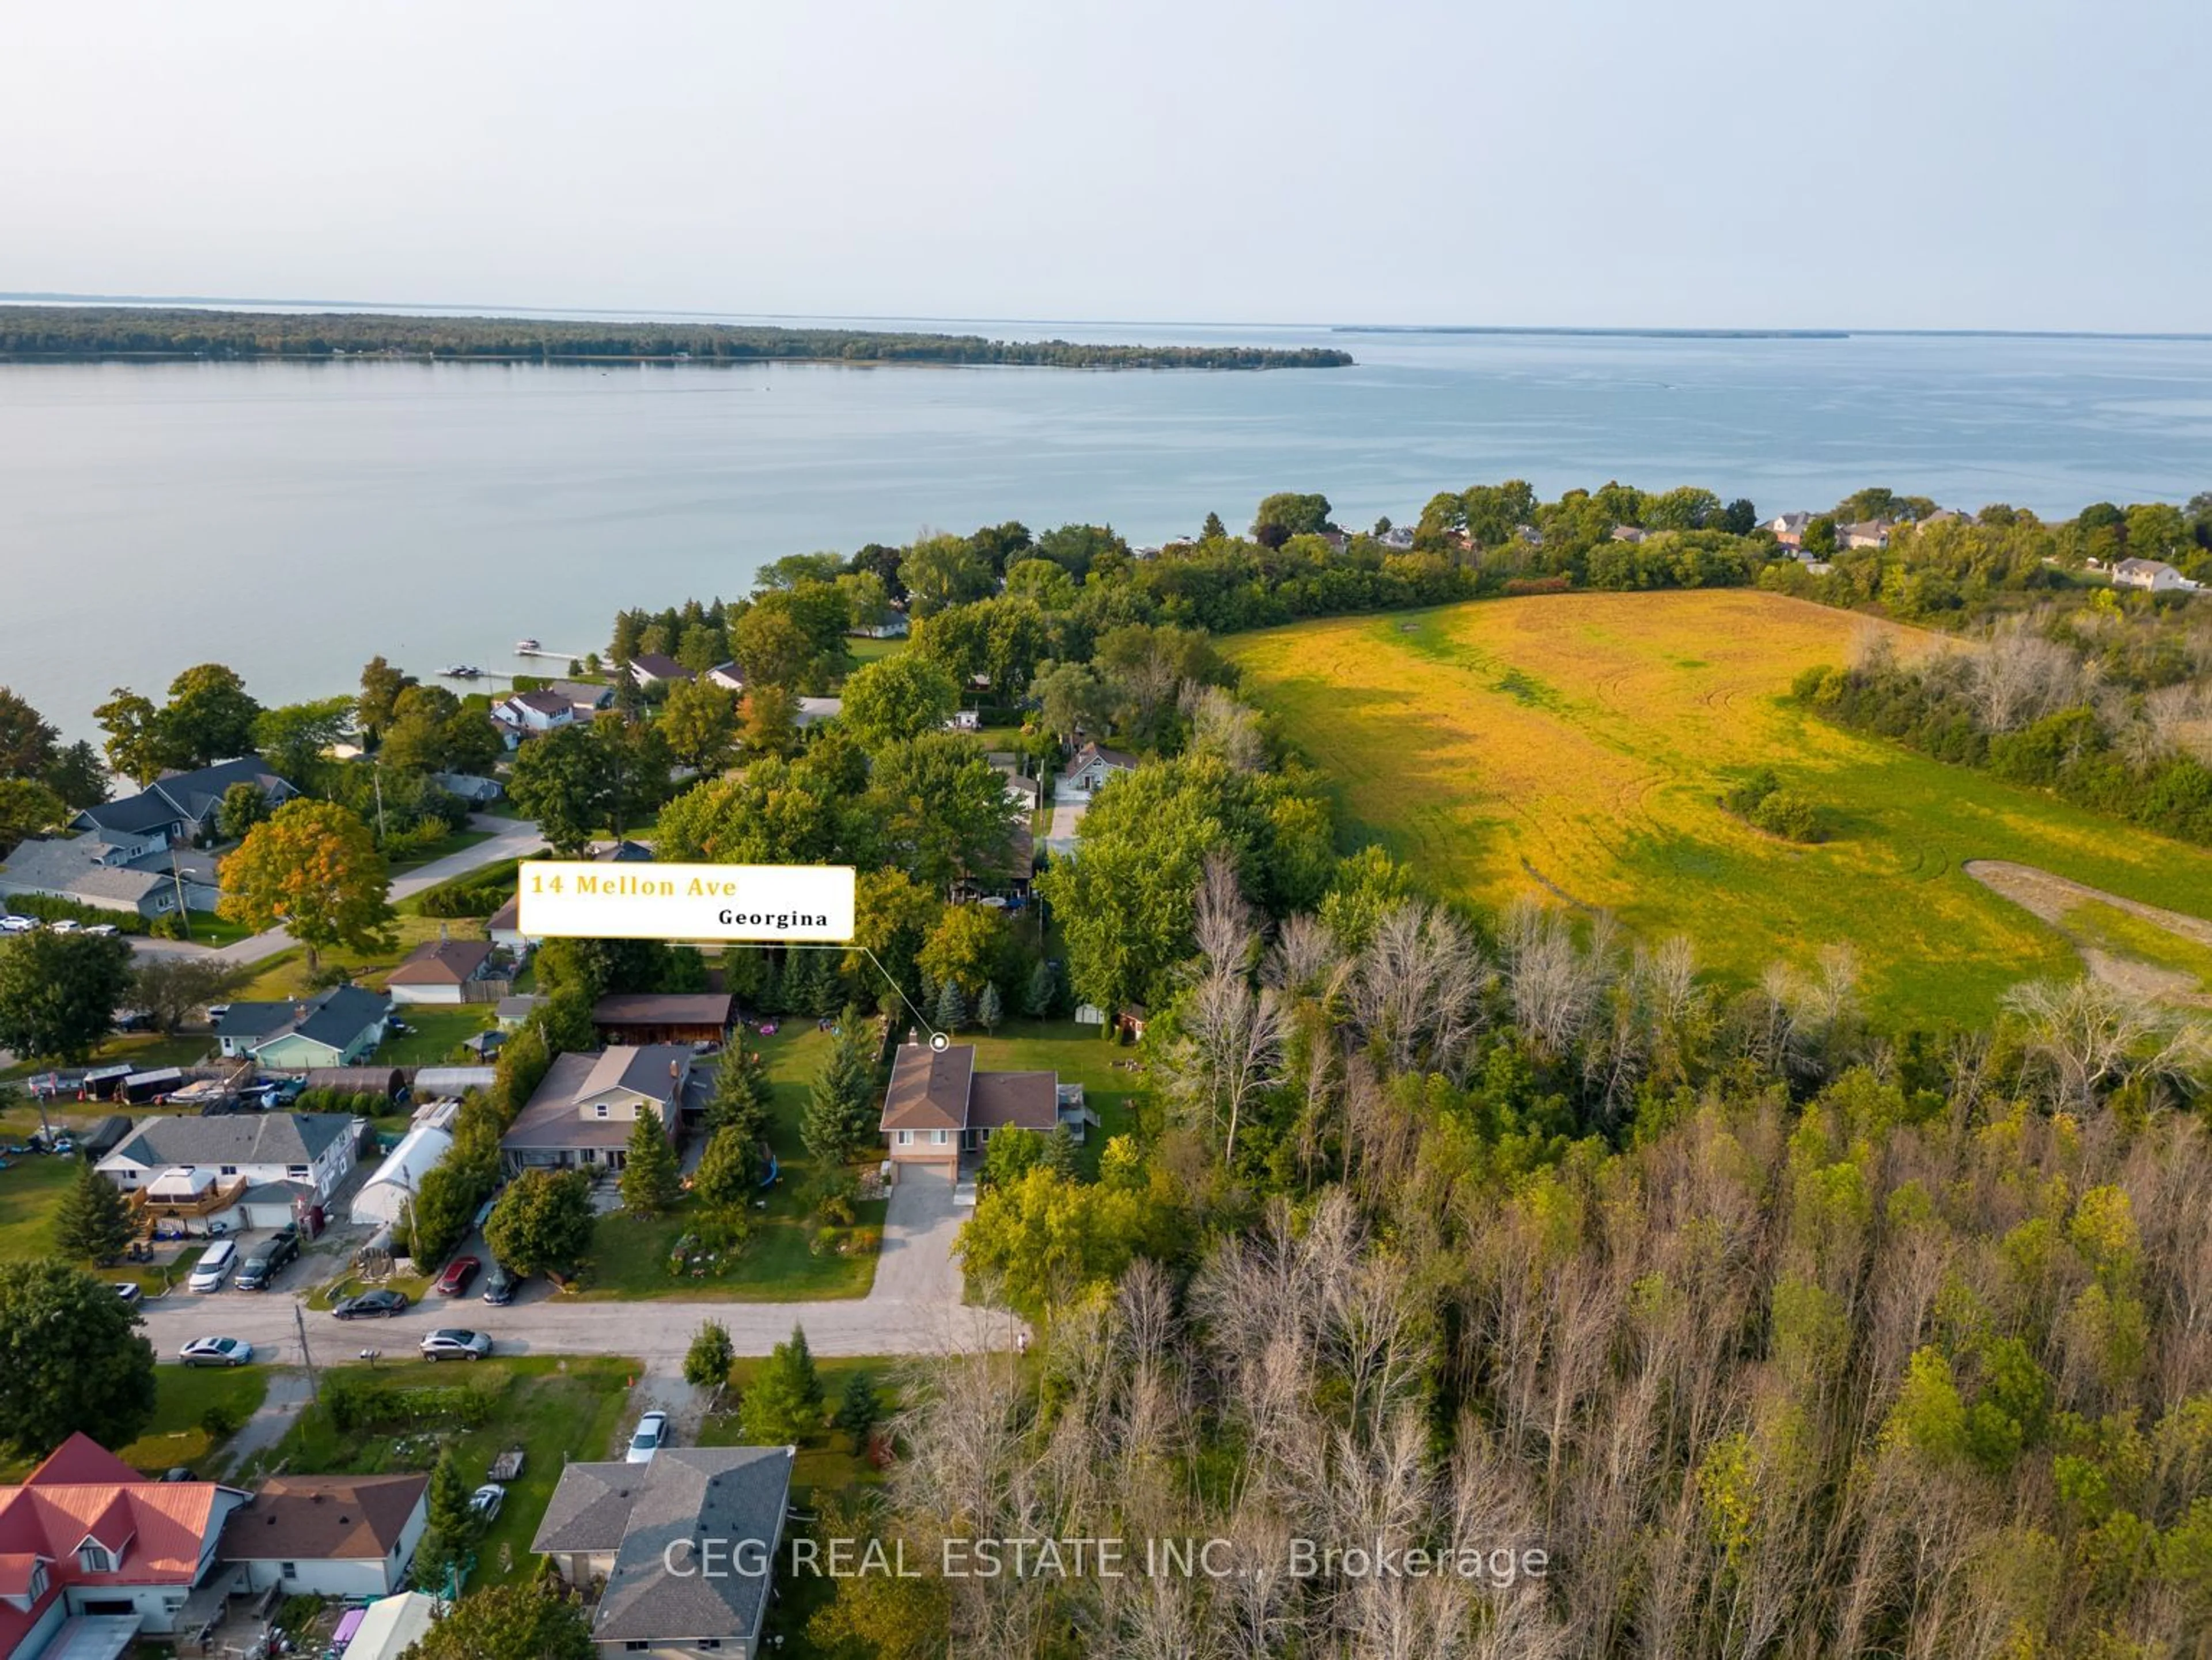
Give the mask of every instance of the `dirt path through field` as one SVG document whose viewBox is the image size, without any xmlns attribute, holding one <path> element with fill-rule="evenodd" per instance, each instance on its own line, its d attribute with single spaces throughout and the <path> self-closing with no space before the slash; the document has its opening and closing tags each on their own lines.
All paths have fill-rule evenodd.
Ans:
<svg viewBox="0 0 2212 1660">
<path fill-rule="evenodd" d="M 2069 935 L 2092 974 L 2120 989 L 2154 1000 L 2197 1007 L 2212 1007 L 2212 995 L 2202 990 L 2195 976 L 2101 950 L 2081 940 L 2065 921 L 2069 912 L 2083 903 L 2100 903 L 2134 916 L 2182 939 L 2212 948 L 2212 921 L 2130 899 L 2032 866 L 2002 860 L 1969 860 L 1960 866 L 1966 875 Z"/>
</svg>

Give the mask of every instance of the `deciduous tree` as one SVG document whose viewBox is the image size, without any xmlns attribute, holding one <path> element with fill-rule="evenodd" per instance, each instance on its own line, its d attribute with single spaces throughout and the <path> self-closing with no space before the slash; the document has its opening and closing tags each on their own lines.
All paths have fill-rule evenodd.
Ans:
<svg viewBox="0 0 2212 1660">
<path fill-rule="evenodd" d="M 283 926 L 306 948 L 310 972 L 316 970 L 320 950 L 342 946 L 364 952 L 390 949 L 389 868 L 367 824 L 338 804 L 303 798 L 289 801 L 254 828 L 222 864 L 221 915 L 258 931 Z"/>
<path fill-rule="evenodd" d="M 484 1239 L 501 1263 L 523 1277 L 541 1272 L 562 1280 L 574 1275 L 589 1255 L 596 1225 L 588 1174 L 580 1170 L 553 1171 L 534 1168 L 525 1171 L 507 1186 L 484 1225 Z"/>
<path fill-rule="evenodd" d="M 848 678 L 842 691 L 842 722 L 872 751 L 943 728 L 957 705 L 960 689 L 951 672 L 931 657 L 909 650 L 865 666 Z"/>
<path fill-rule="evenodd" d="M 57 933 L 43 929 L 0 941 L 0 1046 L 26 1058 L 80 1064 L 113 1028 L 114 1013 L 132 985 L 131 950 L 124 938 Z"/>
<path fill-rule="evenodd" d="M 485 1586 L 451 1604 L 407 1653 L 404 1660 L 595 1660 L 598 1652 L 579 1599 L 556 1579 L 522 1577 L 506 1584 Z"/>
<path fill-rule="evenodd" d="M 73 1433 L 82 1432 L 106 1447 L 123 1447 L 136 1438 L 153 1416 L 156 1393 L 153 1347 L 137 1330 L 141 1316 L 104 1281 L 57 1260 L 0 1263 L 0 1442 L 26 1458 L 42 1458 Z"/>
</svg>

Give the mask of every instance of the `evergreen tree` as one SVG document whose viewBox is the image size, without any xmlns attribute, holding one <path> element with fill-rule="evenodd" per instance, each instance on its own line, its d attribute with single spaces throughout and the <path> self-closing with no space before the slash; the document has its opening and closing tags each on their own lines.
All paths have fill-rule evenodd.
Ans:
<svg viewBox="0 0 2212 1660">
<path fill-rule="evenodd" d="M 761 973 L 757 1001 L 759 1011 L 770 1015 L 781 1014 L 787 1009 L 785 983 L 788 964 L 780 964 L 772 958 L 765 963 Z"/>
<path fill-rule="evenodd" d="M 867 1438 L 881 1416 L 881 1405 L 871 1377 L 866 1372 L 854 1371 L 847 1377 L 833 1420 L 836 1427 L 851 1436 L 855 1454 L 866 1451 Z"/>
<path fill-rule="evenodd" d="M 875 1101 L 863 1025 L 856 1011 L 848 1009 L 833 1041 L 830 1055 L 814 1080 L 802 1120 L 801 1136 L 808 1152 L 824 1165 L 841 1164 L 866 1151 L 875 1141 L 880 1116 Z"/>
<path fill-rule="evenodd" d="M 727 1127 L 713 1132 L 694 1174 L 693 1189 L 702 1207 L 709 1212 L 740 1212 L 757 1185 L 761 1169 L 759 1146 L 756 1138 L 734 1127 Z"/>
<path fill-rule="evenodd" d="M 994 1032 L 1004 1018 L 1004 1007 L 996 983 L 986 982 L 979 1000 L 977 1016 L 988 1032 Z"/>
<path fill-rule="evenodd" d="M 757 1140 L 764 1132 L 769 1119 L 770 1096 L 764 1067 L 754 1055 L 744 1049 L 741 1042 L 737 1048 L 725 1049 L 707 1109 L 707 1122 L 710 1130 L 737 1129 L 749 1140 Z"/>
<path fill-rule="evenodd" d="M 785 1009 L 793 1016 L 812 1016 L 818 999 L 822 953 L 794 950 L 787 952 L 782 996 Z"/>
<path fill-rule="evenodd" d="M 416 1583 L 441 1590 L 446 1585 L 447 1568 L 463 1566 L 471 1554 L 479 1535 L 481 1519 L 470 1507 L 471 1492 L 450 1449 L 441 1456 L 432 1475 L 428 1492 L 427 1527 L 416 1552 L 415 1572 Z"/>
<path fill-rule="evenodd" d="M 1217 513 L 1209 511 L 1203 523 L 1200 533 L 1200 541 L 1212 541 L 1224 539 L 1227 535 L 1226 526 Z"/>
<path fill-rule="evenodd" d="M 137 1230 L 127 1203 L 121 1191 L 91 1163 L 83 1164 L 73 1185 L 61 1196 L 53 1216 L 53 1238 L 57 1253 L 66 1258 L 107 1264 L 120 1256 Z"/>
<path fill-rule="evenodd" d="M 1041 1162 L 1044 1167 L 1066 1178 L 1073 1179 L 1076 1174 L 1076 1155 L 1074 1140 L 1065 1124 L 1056 1126 L 1043 1140 L 1044 1146 Z"/>
<path fill-rule="evenodd" d="M 820 1430 L 825 1393 L 802 1329 L 795 1323 L 791 1339 L 777 1346 L 744 1399 L 741 1412 L 742 1429 L 747 1441 L 754 1444 L 797 1444 Z"/>
<path fill-rule="evenodd" d="M 683 1374 L 686 1383 L 696 1388 L 710 1389 L 726 1385 L 735 1352 L 726 1328 L 710 1320 L 701 1326 L 691 1342 L 684 1364 Z"/>
<path fill-rule="evenodd" d="M 641 1106 L 629 1143 L 620 1183 L 624 1207 L 638 1216 L 654 1219 L 674 1206 L 680 1190 L 680 1171 L 659 1112 L 648 1104 Z"/>
<path fill-rule="evenodd" d="M 1024 999 L 1023 1012 L 1030 1018 L 1042 1019 L 1048 1018 L 1054 1011 L 1058 1000 L 1058 987 L 1057 977 L 1049 962 L 1041 958 L 1031 970 Z"/>
<path fill-rule="evenodd" d="M 949 978 L 942 982 L 936 1000 L 935 1019 L 939 1031 L 956 1033 L 967 1021 L 966 1001 L 957 982 Z"/>
</svg>

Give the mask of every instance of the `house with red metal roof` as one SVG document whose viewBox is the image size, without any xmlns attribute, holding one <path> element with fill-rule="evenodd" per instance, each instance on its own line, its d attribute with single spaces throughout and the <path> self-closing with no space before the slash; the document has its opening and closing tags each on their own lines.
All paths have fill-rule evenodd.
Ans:
<svg viewBox="0 0 2212 1660">
<path fill-rule="evenodd" d="M 0 1487 L 0 1660 L 38 1660 L 42 1655 L 65 1654 L 72 1660 L 100 1660 L 122 1654 L 143 1635 L 167 1635 L 189 1627 L 193 1593 L 214 1574 L 225 1521 L 250 1497 L 245 1491 L 210 1481 L 155 1481 L 146 1478 L 80 1432 L 48 1456 L 19 1485 Z"/>
</svg>

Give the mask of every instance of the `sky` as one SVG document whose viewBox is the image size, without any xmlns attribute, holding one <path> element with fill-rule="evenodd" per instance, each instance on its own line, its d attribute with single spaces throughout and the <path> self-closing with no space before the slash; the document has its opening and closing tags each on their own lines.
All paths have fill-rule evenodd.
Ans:
<svg viewBox="0 0 2212 1660">
<path fill-rule="evenodd" d="M 1274 324 L 2212 330 L 2212 152 L 2198 81 L 2212 53 L 2212 6 L 2189 0 L 866 0 L 303 5 L 297 0 L 116 0 L 93 28 L 73 6 L 13 7 L 0 52 L 0 290 L 673 313 Z"/>
</svg>

